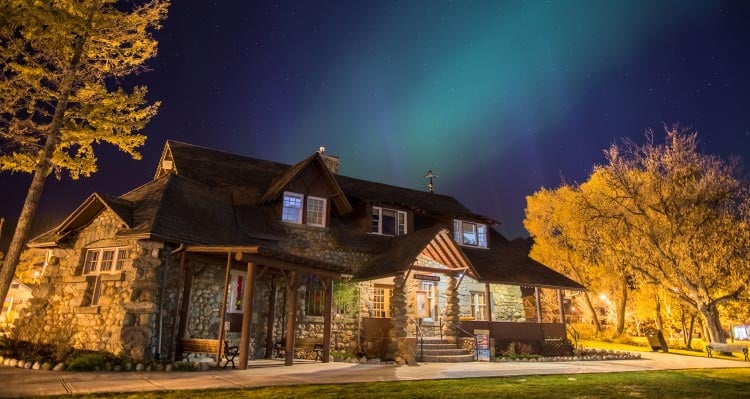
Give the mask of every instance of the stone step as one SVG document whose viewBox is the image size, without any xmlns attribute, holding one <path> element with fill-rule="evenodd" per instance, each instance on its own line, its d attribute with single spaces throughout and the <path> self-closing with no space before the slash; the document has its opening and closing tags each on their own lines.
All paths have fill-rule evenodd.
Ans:
<svg viewBox="0 0 750 399">
<path fill-rule="evenodd" d="M 453 348 L 449 349 L 429 349 L 425 348 L 422 352 L 425 356 L 429 355 L 430 356 L 444 356 L 463 355 L 468 353 L 466 350 L 462 349 Z M 418 346 L 417 350 L 417 354 L 421 353 L 420 352 L 420 348 Z"/>
<path fill-rule="evenodd" d="M 438 355 L 434 356 L 425 354 L 422 358 L 421 362 L 442 363 L 449 363 L 470 362 L 474 362 L 474 355 L 469 353 L 461 355 Z M 419 355 L 417 352 L 417 359 L 419 359 Z"/>
<path fill-rule="evenodd" d="M 456 343 L 438 344 L 429 343 L 425 342 L 423 346 L 425 350 L 444 349 L 456 349 Z M 419 348 L 419 343 L 417 345 Z"/>
</svg>

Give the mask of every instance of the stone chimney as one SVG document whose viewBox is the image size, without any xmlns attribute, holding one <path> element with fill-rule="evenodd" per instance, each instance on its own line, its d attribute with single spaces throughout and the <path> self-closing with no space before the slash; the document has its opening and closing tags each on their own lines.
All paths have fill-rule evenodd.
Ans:
<svg viewBox="0 0 750 399">
<path fill-rule="evenodd" d="M 339 157 L 329 155 L 325 154 L 325 147 L 321 146 L 318 151 L 326 166 L 332 174 L 338 174 L 340 166 L 340 161 Z"/>
</svg>

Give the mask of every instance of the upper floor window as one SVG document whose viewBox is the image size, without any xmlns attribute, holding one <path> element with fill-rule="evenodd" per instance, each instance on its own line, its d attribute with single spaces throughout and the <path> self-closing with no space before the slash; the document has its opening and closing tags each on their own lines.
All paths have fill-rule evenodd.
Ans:
<svg viewBox="0 0 750 399">
<path fill-rule="evenodd" d="M 302 223 L 302 204 L 304 196 L 300 194 L 289 192 L 285 192 L 283 200 L 282 217 L 282 221 L 294 223 Z"/>
<path fill-rule="evenodd" d="M 327 200 L 324 198 L 309 196 L 306 197 L 302 194 L 290 192 L 285 192 L 284 195 L 282 209 L 282 221 L 292 223 L 303 224 L 303 209 L 305 209 L 304 217 L 305 215 L 304 223 L 309 225 L 318 226 L 326 226 L 327 204 Z"/>
<path fill-rule="evenodd" d="M 484 248 L 488 248 L 487 235 L 487 227 L 485 224 L 469 222 L 460 220 L 454 220 L 454 240 L 461 245 L 479 247 Z"/>
<path fill-rule="evenodd" d="M 371 233 L 393 236 L 406 234 L 407 230 L 406 212 L 374 206 L 372 214 L 372 224 Z"/>
<path fill-rule="evenodd" d="M 307 208 L 306 219 L 306 224 L 310 225 L 319 226 L 325 226 L 326 206 L 326 199 L 312 196 L 308 196 L 307 199 L 306 210 Z"/>
</svg>

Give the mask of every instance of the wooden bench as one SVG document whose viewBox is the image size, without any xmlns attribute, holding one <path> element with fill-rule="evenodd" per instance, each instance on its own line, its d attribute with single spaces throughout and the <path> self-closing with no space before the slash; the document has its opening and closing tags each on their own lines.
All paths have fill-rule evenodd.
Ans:
<svg viewBox="0 0 750 399">
<path fill-rule="evenodd" d="M 180 340 L 182 353 L 192 353 L 194 354 L 199 353 L 208 354 L 214 358 L 219 351 L 219 341 L 215 339 L 204 339 L 184 338 Z M 223 346 L 223 355 L 226 360 L 226 362 L 222 368 L 226 368 L 230 361 L 235 369 L 236 367 L 234 360 L 239 354 L 239 350 L 237 346 L 228 346 L 224 340 Z"/>
<path fill-rule="evenodd" d="M 317 362 L 319 359 L 322 360 L 322 356 L 323 346 L 319 339 L 315 338 L 299 338 L 295 340 L 295 354 L 297 358 L 302 358 L 304 359 L 310 357 L 312 353 L 315 353 L 314 362 Z M 280 341 L 275 344 L 274 349 L 275 353 L 273 358 L 281 358 L 285 357 L 286 346 L 284 341 Z"/>
<path fill-rule="evenodd" d="M 711 353 L 714 351 L 730 353 L 734 352 L 738 352 L 743 353 L 744 357 L 744 361 L 748 362 L 748 347 L 743 345 L 720 343 L 713 343 L 713 342 L 706 346 L 707 357 L 711 358 L 713 354 Z"/>
</svg>

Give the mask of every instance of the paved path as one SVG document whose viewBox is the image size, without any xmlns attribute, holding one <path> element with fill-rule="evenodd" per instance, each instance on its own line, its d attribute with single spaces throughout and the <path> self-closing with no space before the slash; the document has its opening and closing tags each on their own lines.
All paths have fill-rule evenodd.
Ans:
<svg viewBox="0 0 750 399">
<path fill-rule="evenodd" d="M 287 367 L 265 361 L 250 362 L 251 366 L 261 365 L 266 367 L 253 367 L 246 370 L 215 370 L 203 372 L 62 372 L 29 370 L 0 366 L 0 397 L 17 397 L 74 393 L 155 391 L 163 390 L 219 388 L 240 388 L 277 385 L 416 380 L 430 379 L 533 375 L 617 372 L 701 368 L 745 368 L 750 374 L 750 363 L 728 360 L 657 353 L 643 353 L 643 360 L 581 361 L 538 363 L 515 362 L 507 363 L 459 363 L 447 364 L 433 363 L 416 366 L 368 365 L 340 363 L 297 364 Z"/>
</svg>

